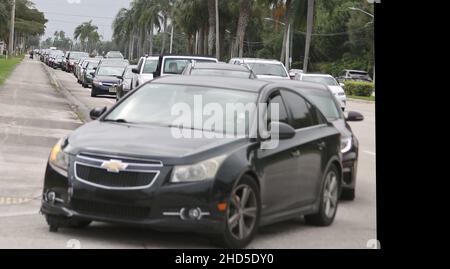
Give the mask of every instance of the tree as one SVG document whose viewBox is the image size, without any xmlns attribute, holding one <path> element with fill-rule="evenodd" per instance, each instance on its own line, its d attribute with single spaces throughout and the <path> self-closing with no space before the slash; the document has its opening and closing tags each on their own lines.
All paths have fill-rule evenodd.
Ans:
<svg viewBox="0 0 450 269">
<path fill-rule="evenodd" d="M 100 40 L 100 36 L 97 31 L 98 31 L 98 27 L 92 24 L 92 20 L 88 21 L 90 22 L 85 22 L 75 28 L 74 33 L 74 38 L 80 40 L 82 46 L 82 50 L 85 51 L 91 52 L 93 49 L 96 43 Z"/>
<path fill-rule="evenodd" d="M 243 57 L 243 49 L 245 34 L 247 27 L 250 15 L 251 10 L 252 0 L 240 0 L 239 11 L 240 9 L 239 16 L 237 26 L 236 34 L 236 38 L 233 45 L 231 57 L 234 57 L 238 55 L 238 57 Z"/>
</svg>

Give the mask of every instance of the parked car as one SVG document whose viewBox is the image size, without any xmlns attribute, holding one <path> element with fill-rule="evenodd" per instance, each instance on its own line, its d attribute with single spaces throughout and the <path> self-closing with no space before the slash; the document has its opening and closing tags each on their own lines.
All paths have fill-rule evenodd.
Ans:
<svg viewBox="0 0 450 269">
<path fill-rule="evenodd" d="M 188 63 L 192 63 L 193 61 L 200 62 L 204 62 L 217 63 L 218 61 L 216 58 L 210 57 L 193 56 L 177 55 L 163 55 L 159 56 L 151 56 L 141 57 L 138 63 L 138 67 L 132 70 L 137 75 L 135 80 L 134 78 L 132 84 L 132 89 L 136 88 L 146 82 L 158 77 L 169 75 L 181 75 Z"/>
<path fill-rule="evenodd" d="M 99 63 L 100 62 L 95 62 L 93 61 L 88 63 L 85 69 L 84 75 L 82 81 L 82 86 L 85 88 L 92 87 L 93 78 L 94 78 L 93 74 L 95 73 L 95 69 L 98 67 Z"/>
<path fill-rule="evenodd" d="M 84 57 L 82 58 L 81 58 L 76 62 L 74 71 L 74 75 L 77 79 L 78 84 L 79 83 L 81 82 L 80 79 L 82 64 L 83 64 L 85 60 L 90 59 L 85 57 Z"/>
<path fill-rule="evenodd" d="M 62 68 L 63 61 L 64 55 L 58 55 L 53 62 L 52 67 L 53 68 L 55 69 Z"/>
<path fill-rule="evenodd" d="M 344 70 L 339 74 L 338 79 L 339 82 L 344 82 L 348 80 L 356 81 L 360 81 L 371 82 L 373 81 L 371 77 L 369 76 L 368 72 L 364 71 L 356 70 Z"/>
<path fill-rule="evenodd" d="M 123 60 L 118 62 L 105 62 L 103 59 L 99 64 L 95 71 L 90 73 L 93 75 L 93 79 L 91 91 L 91 97 L 95 97 L 98 95 L 116 95 L 117 90 L 117 86 L 120 82 L 120 78 L 122 75 L 125 69 L 129 64 L 128 61 Z"/>
<path fill-rule="evenodd" d="M 364 120 L 364 115 L 354 111 L 349 111 L 346 117 L 341 110 L 341 104 L 325 86 L 321 87 L 316 86 L 306 87 L 306 83 L 298 83 L 295 81 L 285 81 L 285 85 L 294 89 L 302 94 L 317 106 L 330 123 L 332 123 L 341 133 L 341 147 L 343 171 L 342 189 L 340 198 L 344 200 L 355 200 L 357 172 L 359 152 L 359 142 L 352 130 L 348 122 L 358 122 Z"/>
<path fill-rule="evenodd" d="M 299 80 L 309 82 L 321 83 L 327 85 L 329 89 L 340 103 L 342 111 L 345 111 L 347 103 L 347 98 L 344 89 L 343 90 L 344 85 L 337 82 L 335 78 L 333 76 L 325 74 L 311 74 L 299 73 L 301 74 L 297 74 L 296 79 Z"/>
<path fill-rule="evenodd" d="M 255 79 L 256 75 L 248 67 L 241 65 L 234 65 L 223 63 L 200 63 L 194 62 L 188 64 L 184 70 L 182 74 L 190 76 L 215 76 L 235 78 L 244 78 Z"/>
<path fill-rule="evenodd" d="M 241 65 L 245 65 L 251 69 L 255 73 L 258 78 L 269 78 L 290 79 L 289 74 L 284 65 L 280 61 L 274 60 L 261 59 L 253 58 L 233 58 L 228 62 L 231 64 Z"/>
<path fill-rule="evenodd" d="M 61 65 L 61 67 L 62 71 L 66 71 L 67 67 L 67 60 L 69 55 L 71 51 L 66 51 L 63 58 Z"/>
<path fill-rule="evenodd" d="M 79 76 L 79 83 L 83 85 L 83 88 L 85 83 L 86 69 L 87 67 L 90 63 L 97 64 L 100 62 L 100 59 L 92 58 L 86 58 L 83 62 L 80 67 Z M 89 71 L 92 72 L 93 70 Z M 96 67 L 95 65 L 94 67 Z"/>
<path fill-rule="evenodd" d="M 66 61 L 66 66 L 65 71 L 68 72 L 74 72 L 75 70 L 75 65 L 78 60 L 82 58 L 88 58 L 89 56 L 89 54 L 85 52 L 70 51 L 67 56 Z"/>
<path fill-rule="evenodd" d="M 124 58 L 123 54 L 119 51 L 109 51 L 105 56 L 105 58 L 113 58 L 124 59 Z"/>
<path fill-rule="evenodd" d="M 64 52 L 60 50 L 52 50 L 54 51 L 50 51 L 50 52 L 47 59 L 47 64 L 48 66 L 53 68 L 55 63 L 56 58 L 59 56 L 63 56 L 64 54 Z"/>
<path fill-rule="evenodd" d="M 131 87 L 132 79 L 136 76 L 132 71 L 132 69 L 137 67 L 137 65 L 128 65 L 125 69 L 123 73 L 120 78 L 120 82 L 117 87 L 117 91 L 116 98 L 117 101 L 124 97 L 127 93 L 131 91 Z"/>
<path fill-rule="evenodd" d="M 217 243 L 230 248 L 243 248 L 251 242 L 259 226 L 271 224 L 304 215 L 307 223 L 320 226 L 331 226 L 337 212 L 342 175 L 340 146 L 341 140 L 340 132 L 329 122 L 316 106 L 298 91 L 281 84 L 259 80 L 230 78 L 181 76 L 168 76 L 148 82 L 126 96 L 109 110 L 105 107 L 91 110 L 92 121 L 84 125 L 57 143 L 51 152 L 45 177 L 41 210 L 52 232 L 65 227 L 80 228 L 88 226 L 93 221 L 112 222 L 153 227 L 164 230 L 187 231 L 206 234 Z M 251 110 L 246 121 L 249 130 L 257 121 L 268 121 L 272 137 L 280 137 L 279 146 L 272 149 L 260 149 L 264 139 L 258 135 L 253 138 L 245 133 L 229 138 L 206 138 L 219 130 L 197 125 L 183 127 L 199 133 L 201 138 L 181 138 L 173 136 L 171 124 L 177 117 L 172 114 L 171 107 L 179 102 L 193 104 L 197 95 L 224 108 L 230 103 L 238 103 L 259 105 L 269 104 L 268 110 L 280 108 L 280 120 L 264 117 L 273 113 L 257 113 Z M 235 120 L 225 121 L 223 126 L 235 126 Z M 312 84 L 304 84 L 307 88 L 322 87 Z M 227 132 L 225 127 L 219 131 Z M 240 121 L 244 119 L 231 117 Z"/>
</svg>

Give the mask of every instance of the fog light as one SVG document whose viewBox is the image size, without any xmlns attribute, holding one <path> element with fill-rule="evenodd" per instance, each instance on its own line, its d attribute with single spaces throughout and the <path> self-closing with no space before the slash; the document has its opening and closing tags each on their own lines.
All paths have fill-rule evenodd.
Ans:
<svg viewBox="0 0 450 269">
<path fill-rule="evenodd" d="M 199 219 L 199 218 L 201 214 L 200 210 L 195 208 L 194 209 L 190 209 L 188 213 L 189 217 L 189 218 L 194 219 Z"/>
<path fill-rule="evenodd" d="M 54 203 L 54 202 L 56 198 L 56 196 L 55 192 L 48 192 L 46 197 L 48 202 Z"/>
</svg>

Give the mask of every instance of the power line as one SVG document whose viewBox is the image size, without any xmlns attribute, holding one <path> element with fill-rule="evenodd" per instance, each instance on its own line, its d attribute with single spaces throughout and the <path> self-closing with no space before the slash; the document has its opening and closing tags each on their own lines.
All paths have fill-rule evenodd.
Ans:
<svg viewBox="0 0 450 269">
<path fill-rule="evenodd" d="M 44 12 L 46 11 L 42 12 L 48 14 L 61 15 L 65 16 L 82 17 L 91 18 L 104 19 L 108 19 L 112 20 L 116 18 L 112 17 L 108 17 L 94 16 L 85 15 L 71 14 L 64 13 L 52 12 Z"/>
</svg>

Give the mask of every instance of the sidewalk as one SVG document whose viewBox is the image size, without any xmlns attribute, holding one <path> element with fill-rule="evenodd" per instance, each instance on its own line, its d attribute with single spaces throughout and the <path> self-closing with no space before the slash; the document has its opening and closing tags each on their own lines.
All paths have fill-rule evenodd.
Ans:
<svg viewBox="0 0 450 269">
<path fill-rule="evenodd" d="M 23 212 L 38 211 L 46 164 L 51 148 L 58 140 L 66 135 L 72 130 L 78 127 L 82 124 L 72 111 L 63 96 L 54 89 L 39 61 L 25 58 L 17 67 L 6 81 L 4 85 L 0 87 L 0 168 L 1 172 L 0 177 L 0 217 L 13 213 Z"/>
</svg>

